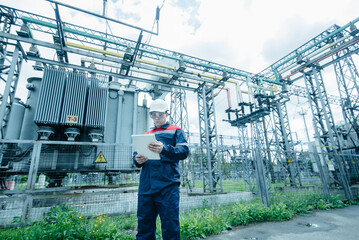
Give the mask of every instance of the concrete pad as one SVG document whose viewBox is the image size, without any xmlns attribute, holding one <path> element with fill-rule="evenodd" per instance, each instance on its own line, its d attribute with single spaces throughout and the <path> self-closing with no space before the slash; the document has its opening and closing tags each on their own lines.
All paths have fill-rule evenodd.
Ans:
<svg viewBox="0 0 359 240">
<path fill-rule="evenodd" d="M 336 240 L 340 239 L 347 240 L 359 240 L 359 206 L 350 206 L 345 208 L 329 210 L 317 211 L 311 214 L 298 216 L 289 221 L 283 222 L 268 222 L 255 224 L 251 224 L 247 226 L 241 226 L 229 231 L 228 232 L 206 238 L 209 240 L 240 240 L 244 239 L 249 240 L 302 240 Z"/>
</svg>

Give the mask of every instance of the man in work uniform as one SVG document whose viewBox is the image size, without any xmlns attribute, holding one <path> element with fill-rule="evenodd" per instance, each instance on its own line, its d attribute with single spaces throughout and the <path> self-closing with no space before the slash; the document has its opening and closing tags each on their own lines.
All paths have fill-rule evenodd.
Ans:
<svg viewBox="0 0 359 240">
<path fill-rule="evenodd" d="M 134 153 L 133 159 L 136 166 L 142 168 L 140 177 L 140 181 L 138 195 L 138 208 L 137 212 L 138 222 L 138 232 L 135 239 L 156 240 L 156 222 L 157 216 L 160 215 L 162 232 L 163 239 L 180 239 L 179 210 L 179 187 L 180 183 L 179 160 L 183 160 L 189 155 L 189 150 L 184 132 L 178 127 L 171 125 L 167 122 L 168 112 L 168 107 L 165 101 L 161 99 L 156 99 L 150 106 L 150 115 L 156 126 L 144 134 L 155 134 L 156 142 L 148 144 L 148 149 L 156 153 L 160 153 L 160 160 L 152 160 L 143 155 Z"/>
</svg>

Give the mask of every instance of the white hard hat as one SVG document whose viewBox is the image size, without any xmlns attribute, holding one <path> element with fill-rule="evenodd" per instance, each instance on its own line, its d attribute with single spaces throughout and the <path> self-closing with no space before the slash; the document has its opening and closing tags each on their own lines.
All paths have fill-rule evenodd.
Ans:
<svg viewBox="0 0 359 240">
<path fill-rule="evenodd" d="M 155 100 L 151 103 L 149 112 L 165 112 L 169 110 L 168 107 L 167 103 L 163 100 L 161 99 L 157 99 Z"/>
</svg>

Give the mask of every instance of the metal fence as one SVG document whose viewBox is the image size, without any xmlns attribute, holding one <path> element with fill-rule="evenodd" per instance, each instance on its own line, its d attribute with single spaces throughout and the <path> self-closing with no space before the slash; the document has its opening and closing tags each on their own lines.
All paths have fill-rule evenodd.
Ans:
<svg viewBox="0 0 359 240">
<path fill-rule="evenodd" d="M 9 227 L 29 224 L 30 222 L 39 220 L 50 208 L 68 204 L 85 216 L 92 216 L 100 214 L 113 215 L 135 213 L 137 209 L 137 193 L 139 178 L 139 169 L 134 168 L 132 161 L 132 146 L 128 144 L 116 144 L 73 142 L 35 141 L 15 141 L 1 140 L 0 145 L 1 160 L 0 177 L 1 184 L 0 199 L 0 227 Z M 203 191 L 203 180 L 208 172 L 200 162 L 207 160 L 200 158 L 202 149 L 197 146 L 191 148 L 191 156 L 180 164 L 182 173 L 181 196 L 180 207 L 182 211 L 201 206 L 205 203 L 213 206 L 226 203 L 251 200 L 254 194 L 262 195 L 257 183 L 258 173 L 254 163 L 256 155 L 249 151 L 244 152 L 234 146 L 219 148 L 221 159 L 215 163 L 220 165 L 223 188 L 223 192 L 208 193 Z M 288 163 L 288 159 L 260 159 L 263 163 L 263 170 L 267 191 L 269 195 L 277 191 L 312 191 L 327 194 L 338 194 L 345 195 L 335 163 L 331 162 L 327 154 L 301 151 L 295 154 L 296 158 Z M 345 173 L 350 181 L 351 189 L 353 196 L 359 195 L 355 186 L 359 179 L 358 155 L 353 151 L 342 155 L 342 159 L 345 164 Z M 278 153 L 271 151 L 266 151 L 273 156 Z M 296 171 L 289 167 L 291 163 Z M 245 159 L 241 154 L 247 154 Z"/>
</svg>

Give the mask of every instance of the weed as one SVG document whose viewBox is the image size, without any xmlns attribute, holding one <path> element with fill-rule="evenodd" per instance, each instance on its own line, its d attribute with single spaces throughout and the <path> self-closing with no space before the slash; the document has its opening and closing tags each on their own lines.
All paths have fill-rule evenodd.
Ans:
<svg viewBox="0 0 359 240">
<path fill-rule="evenodd" d="M 272 193 L 270 197 L 271 206 L 267 207 L 259 202 L 259 197 L 250 202 L 241 202 L 210 207 L 207 200 L 202 201 L 202 207 L 181 213 L 180 217 L 181 239 L 193 239 L 204 238 L 208 236 L 232 229 L 233 226 L 244 225 L 255 222 L 272 221 L 283 221 L 291 219 L 296 214 L 305 214 L 310 212 L 315 209 L 322 209 L 339 208 L 351 205 L 355 205 L 359 204 L 357 200 L 343 202 L 343 196 L 337 195 L 332 195 L 330 201 L 326 202 L 322 194 L 311 192 L 306 192 L 284 193 Z M 71 207 L 66 205 L 50 209 L 44 216 L 42 220 L 29 226 L 2 230 L 0 233 L 0 239 L 85 239 L 124 239 L 126 240 L 135 239 L 134 234 L 137 224 L 137 217 L 133 214 L 110 217 L 100 214 L 92 218 L 88 218 L 82 215 Z M 161 240 L 161 226 L 158 218 L 157 225 L 156 238 Z M 17 222 L 22 219 L 16 219 Z"/>
</svg>

